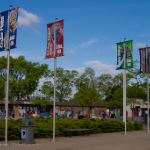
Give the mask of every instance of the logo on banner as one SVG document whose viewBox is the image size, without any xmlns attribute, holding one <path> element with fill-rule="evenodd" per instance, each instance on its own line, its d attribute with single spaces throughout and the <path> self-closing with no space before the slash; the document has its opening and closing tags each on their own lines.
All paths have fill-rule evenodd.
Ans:
<svg viewBox="0 0 150 150">
<path fill-rule="evenodd" d="M 133 50 L 132 45 L 132 40 L 128 40 L 130 41 L 126 41 L 117 43 L 117 69 L 125 69 L 124 66 L 124 61 L 125 63 L 124 56 L 124 49 L 125 47 L 126 59 L 126 69 L 134 68 L 133 67 L 133 63 L 132 50 L 133 52 L 132 48 Z"/>
<path fill-rule="evenodd" d="M 63 34 L 64 30 L 64 21 L 62 20 L 55 22 L 47 25 L 47 42 L 46 57 L 45 57 L 46 59 L 50 58 L 61 57 L 59 56 L 64 56 L 64 32 Z"/>
<path fill-rule="evenodd" d="M 13 8 L 10 12 L 9 19 L 9 37 L 10 49 L 12 49 L 16 47 L 16 41 L 17 27 L 18 12 L 18 8 L 14 9 Z"/>
<path fill-rule="evenodd" d="M 12 49 L 16 47 L 16 40 L 17 28 L 18 12 L 18 8 L 13 8 L 13 9 L 6 11 L 0 13 L 0 51 L 8 50 L 6 49 L 8 48 Z M 9 34 L 9 38 L 8 40 L 8 36 Z M 9 27 L 9 31 L 8 29 Z"/>
</svg>

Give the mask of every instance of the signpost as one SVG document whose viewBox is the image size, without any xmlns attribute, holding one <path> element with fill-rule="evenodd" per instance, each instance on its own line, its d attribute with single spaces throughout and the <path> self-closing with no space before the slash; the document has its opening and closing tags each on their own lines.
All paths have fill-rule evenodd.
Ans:
<svg viewBox="0 0 150 150">
<path fill-rule="evenodd" d="M 147 133 L 149 134 L 150 131 L 149 126 L 150 121 L 149 118 L 149 78 L 147 74 Z"/>
<path fill-rule="evenodd" d="M 128 134 L 126 133 L 127 129 L 126 120 L 126 69 L 129 69 L 133 67 L 132 49 L 132 40 L 126 41 L 125 38 L 123 42 L 121 42 L 117 43 L 117 69 L 124 69 L 123 78 L 123 114 L 124 130 L 124 135 Z"/>
<path fill-rule="evenodd" d="M 56 103 L 56 63 L 57 57 L 64 56 L 64 34 L 63 36 L 64 28 L 64 20 L 59 20 L 59 22 L 56 18 L 56 21 L 47 25 L 47 32 L 48 30 L 47 39 L 47 45 L 46 54 L 45 58 L 47 59 L 52 58 L 54 58 L 54 91 L 53 108 L 53 141 L 55 144 L 55 117 L 56 107 L 55 109 Z"/>
<path fill-rule="evenodd" d="M 5 101 L 5 145 L 9 144 L 8 143 L 8 108 L 9 90 L 9 75 L 10 57 L 10 49 L 12 49 L 16 47 L 16 40 L 17 28 L 18 12 L 18 8 L 12 8 L 12 6 L 10 6 L 9 10 L 5 11 L 1 13 L 0 14 L 0 51 L 7 51 L 7 69 L 6 73 L 7 73 L 6 79 Z"/>
<path fill-rule="evenodd" d="M 140 55 L 140 72 L 143 73 L 147 74 L 147 133 L 149 134 L 150 131 L 149 126 L 150 122 L 149 117 L 149 80 L 150 66 L 150 46 L 149 48 L 146 44 L 146 47 L 142 48 L 139 49 Z"/>
</svg>

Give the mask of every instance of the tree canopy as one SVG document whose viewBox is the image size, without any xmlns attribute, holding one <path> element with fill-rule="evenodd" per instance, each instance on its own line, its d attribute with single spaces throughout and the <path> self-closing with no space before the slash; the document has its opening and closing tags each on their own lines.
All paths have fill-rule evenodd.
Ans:
<svg viewBox="0 0 150 150">
<path fill-rule="evenodd" d="M 44 64 L 40 64 L 36 62 L 32 62 L 25 60 L 24 56 L 21 56 L 17 58 L 10 57 L 10 65 L 9 88 L 9 98 L 16 100 L 25 99 L 29 98 L 29 97 L 36 89 L 38 85 L 39 81 L 39 80 L 44 74 L 48 67 L 48 66 Z M 4 89 L 4 87 L 6 79 L 6 66 L 7 61 L 5 57 L 0 57 L 0 89 Z M 4 98 L 4 90 L 1 90 L 0 93 L 0 98 Z"/>
<path fill-rule="evenodd" d="M 108 107 L 113 107 L 118 108 L 122 107 L 123 101 L 123 74 L 121 73 L 114 76 L 107 74 L 101 74 L 98 76 L 96 76 L 95 71 L 91 68 L 87 67 L 89 68 L 85 68 L 85 71 L 81 74 L 74 70 L 69 70 L 61 68 L 56 68 L 56 99 L 58 102 L 62 102 L 71 100 L 75 100 L 78 104 L 83 105 L 94 105 L 100 102 L 104 104 Z M 17 58 L 10 57 L 10 63 L 9 98 L 13 100 L 17 100 L 28 99 L 34 91 L 38 89 L 40 79 L 44 77 L 45 81 L 42 85 L 40 92 L 44 95 L 45 99 L 49 100 L 49 99 L 53 100 L 54 84 L 54 71 L 50 70 L 46 64 L 41 64 L 37 62 L 31 62 L 26 60 L 22 55 Z M 128 103 L 135 103 L 137 99 L 146 99 L 147 86 L 146 88 L 147 82 L 144 75 L 139 73 L 138 69 L 132 69 L 127 72 L 127 99 L 131 99 L 133 101 L 128 101 Z M 0 57 L 0 97 L 2 100 L 5 96 L 4 89 L 5 91 L 6 74 L 6 70 L 7 62 L 5 57 Z"/>
<path fill-rule="evenodd" d="M 65 70 L 62 68 L 57 68 L 56 71 L 56 100 L 60 102 L 62 102 L 69 99 L 71 97 L 73 89 L 72 89 L 74 85 L 74 83 L 78 75 L 78 72 L 73 70 Z M 46 95 L 47 97 L 51 97 L 52 99 L 53 95 L 54 83 L 53 81 L 54 77 L 54 71 L 49 70 L 45 77 L 46 78 L 49 80 L 45 82 L 42 87 L 42 93 Z"/>
</svg>

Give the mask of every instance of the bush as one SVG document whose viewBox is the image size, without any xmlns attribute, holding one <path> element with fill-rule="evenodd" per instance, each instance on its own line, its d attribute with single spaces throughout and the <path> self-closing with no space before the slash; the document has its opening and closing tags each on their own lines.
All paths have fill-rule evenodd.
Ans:
<svg viewBox="0 0 150 150">
<path fill-rule="evenodd" d="M 124 131 L 124 123 L 120 121 L 116 120 L 100 120 L 78 119 L 56 119 L 56 136 L 64 136 L 65 134 L 65 130 L 68 129 L 80 129 L 85 128 L 90 129 L 90 133 L 98 133 L 117 132 Z M 52 137 L 53 126 L 53 122 L 52 118 L 47 119 L 45 118 L 40 117 L 38 118 L 32 118 L 33 122 L 35 122 L 36 127 L 35 128 L 35 137 L 38 138 L 43 138 Z M 8 138 L 12 140 L 19 139 L 20 139 L 21 136 L 20 133 L 21 128 L 19 127 L 22 125 L 23 121 L 22 119 L 17 120 L 12 120 L 10 119 L 8 123 Z M 136 123 L 132 123 L 128 122 L 127 125 L 127 131 L 136 130 L 142 130 L 142 124 Z M 5 123 L 4 120 L 0 120 L 0 140 L 4 140 L 4 127 Z M 83 132 L 78 132 L 77 135 L 81 135 L 82 133 Z"/>
</svg>

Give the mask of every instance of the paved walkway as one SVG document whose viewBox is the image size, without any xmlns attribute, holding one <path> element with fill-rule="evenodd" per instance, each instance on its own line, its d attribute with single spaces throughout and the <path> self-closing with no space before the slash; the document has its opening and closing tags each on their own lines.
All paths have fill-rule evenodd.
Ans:
<svg viewBox="0 0 150 150">
<path fill-rule="evenodd" d="M 17 144 L 20 142 L 16 141 L 11 141 L 7 147 L 2 144 L 4 143 L 0 142 L 0 150 L 7 150 L 5 149 L 14 150 L 28 150 L 28 149 L 32 150 L 36 149 L 34 150 L 150 150 L 150 133 L 149 136 L 146 132 L 146 131 L 135 131 L 133 132 L 128 132 L 126 136 L 123 135 L 123 133 L 113 133 L 97 134 L 88 136 L 84 136 L 68 137 L 62 137 L 56 138 L 56 142 L 55 144 L 50 141 L 52 140 L 46 139 L 38 139 L 36 140 L 37 144 L 33 145 L 21 145 Z"/>
</svg>

